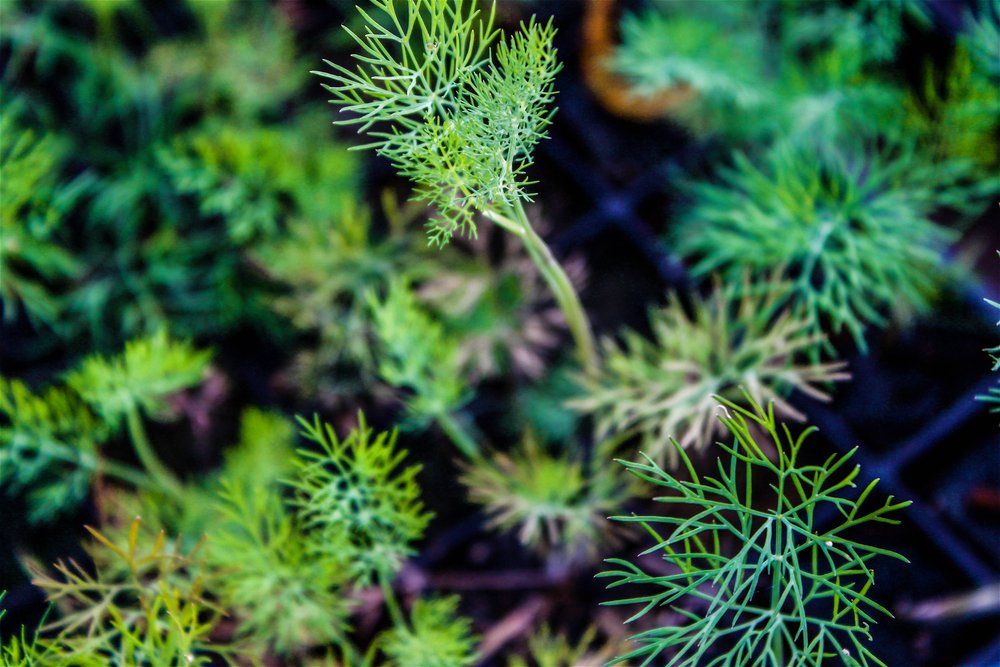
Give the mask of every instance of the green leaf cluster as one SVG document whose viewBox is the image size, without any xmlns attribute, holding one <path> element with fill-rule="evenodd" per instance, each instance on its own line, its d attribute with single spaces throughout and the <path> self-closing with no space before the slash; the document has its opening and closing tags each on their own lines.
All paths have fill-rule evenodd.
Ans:
<svg viewBox="0 0 1000 667">
<path fill-rule="evenodd" d="M 0 426 L 0 479 L 6 492 L 27 492 L 31 520 L 44 521 L 75 505 L 88 494 L 93 477 L 102 472 L 132 485 L 159 487 L 159 491 L 178 492 L 177 482 L 151 449 L 141 419 L 143 413 L 162 418 L 169 415 L 168 397 L 202 381 L 211 354 L 170 338 L 163 330 L 148 337 L 130 341 L 122 353 L 111 358 L 94 354 L 65 376 L 65 382 L 33 393 L 22 381 L 0 378 L 0 415 L 5 423 Z M 131 441 L 145 472 L 103 457 L 100 448 L 119 431 L 125 421 Z"/>
<path fill-rule="evenodd" d="M 324 557 L 349 572 L 352 579 L 366 584 L 376 577 L 397 572 L 404 560 L 414 553 L 413 545 L 422 535 L 431 517 L 424 509 L 416 479 L 420 467 L 416 465 L 400 467 L 407 453 L 396 448 L 396 432 L 375 434 L 360 415 L 360 424 L 345 439 L 339 439 L 332 428 L 316 419 L 312 423 L 301 420 L 304 437 L 320 447 L 318 451 L 301 450 L 294 486 L 296 493 L 294 503 L 305 528 L 315 534 L 313 545 Z"/>
<path fill-rule="evenodd" d="M 689 308 L 675 295 L 670 295 L 667 304 L 650 312 L 651 339 L 626 329 L 620 343 L 606 339 L 600 375 L 581 378 L 583 393 L 569 404 L 594 418 L 598 438 L 624 434 L 640 436 L 642 449 L 658 462 L 668 458 L 675 465 L 678 459 L 671 443 L 675 437 L 682 447 L 706 448 L 721 428 L 716 416 L 718 408 L 717 394 L 739 402 L 745 390 L 757 403 L 775 402 L 783 413 L 800 420 L 804 416 L 785 399 L 794 390 L 825 400 L 824 387 L 847 378 L 843 363 L 824 363 L 810 360 L 823 338 L 803 315 L 794 315 L 781 303 L 790 286 L 768 281 L 756 289 L 746 280 L 716 287 L 707 298 L 693 297 Z"/>
<path fill-rule="evenodd" d="M 610 588 L 629 587 L 633 592 L 608 604 L 637 607 L 630 622 L 667 607 L 683 618 L 678 624 L 642 630 L 631 638 L 636 647 L 617 660 L 641 660 L 640 664 L 781 665 L 884 665 L 867 646 L 876 614 L 890 613 L 869 594 L 874 581 L 874 558 L 906 559 L 895 552 L 856 540 L 852 531 L 862 525 L 899 523 L 891 515 L 911 503 L 877 499 L 875 479 L 856 495 L 852 493 L 860 468 L 848 465 L 854 450 L 812 465 L 804 460 L 804 445 L 813 428 L 796 434 L 776 419 L 773 404 L 764 408 L 746 396 L 750 409 L 720 398 L 725 415 L 720 418 L 734 442 L 720 445 L 723 451 L 712 474 L 699 474 L 681 446 L 675 446 L 685 466 L 682 476 L 668 473 L 647 456 L 637 462 L 622 462 L 630 472 L 654 487 L 668 511 L 660 515 L 615 517 L 618 521 L 640 524 L 655 542 L 640 555 L 654 555 L 672 566 L 669 573 L 653 572 L 629 560 L 609 559 L 612 569 L 598 575 L 611 580 Z M 819 522 L 827 507 L 836 518 L 830 526 Z M 764 449 L 777 452 L 773 462 Z"/>
<path fill-rule="evenodd" d="M 493 28 L 493 14 L 483 15 L 464 0 L 419 0 L 401 7 L 392 0 L 375 0 L 369 10 L 360 10 L 366 24 L 361 32 L 351 33 L 359 49 L 356 69 L 327 62 L 333 71 L 316 73 L 333 83 L 324 85 L 348 117 L 340 122 L 357 126 L 371 138 L 370 146 L 392 161 L 400 173 L 416 183 L 418 196 L 434 204 L 441 214 L 427 229 L 432 243 L 444 244 L 456 233 L 475 235 L 474 214 L 488 210 L 505 211 L 530 199 L 526 170 L 536 143 L 542 138 L 552 115 L 553 81 L 559 67 L 551 44 L 554 28 L 529 22 L 513 37 L 490 48 L 499 35 Z"/>
<path fill-rule="evenodd" d="M 748 271 L 754 284 L 767 281 L 778 266 L 778 277 L 786 284 L 780 302 L 818 334 L 848 332 L 860 349 L 866 349 L 865 333 L 868 326 L 886 326 L 892 311 L 925 311 L 943 276 L 942 252 L 955 233 L 934 221 L 934 213 L 945 205 L 965 205 L 969 191 L 961 182 L 967 171 L 959 164 L 928 164 L 910 147 L 885 148 L 847 143 L 811 148 L 782 141 L 758 156 L 735 154 L 732 165 L 721 170 L 717 180 L 693 183 L 691 205 L 673 233 L 672 240 L 681 256 L 692 261 L 694 275 L 701 276 L 718 273 L 728 284 L 738 283 Z"/>
</svg>

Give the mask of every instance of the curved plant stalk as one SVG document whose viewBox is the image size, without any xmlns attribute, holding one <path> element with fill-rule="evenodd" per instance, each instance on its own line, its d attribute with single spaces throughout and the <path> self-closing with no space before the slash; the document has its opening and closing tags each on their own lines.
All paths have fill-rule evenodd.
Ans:
<svg viewBox="0 0 1000 667">
<path fill-rule="evenodd" d="M 179 497 L 183 494 L 183 486 L 179 479 L 165 466 L 156 454 L 150 443 L 142 422 L 141 416 L 137 407 L 133 407 L 125 413 L 126 424 L 133 450 L 145 470 L 158 487 L 168 494 Z"/>
</svg>

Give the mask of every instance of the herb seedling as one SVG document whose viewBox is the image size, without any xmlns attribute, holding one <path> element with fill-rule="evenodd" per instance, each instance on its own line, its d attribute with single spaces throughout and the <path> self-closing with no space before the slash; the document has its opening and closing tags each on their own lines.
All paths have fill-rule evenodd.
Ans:
<svg viewBox="0 0 1000 667">
<path fill-rule="evenodd" d="M 796 318 L 803 318 L 815 333 L 847 331 L 862 350 L 867 349 L 864 336 L 868 325 L 886 326 L 892 309 L 925 311 L 942 275 L 941 252 L 955 234 L 934 222 L 931 214 L 940 207 L 963 202 L 964 189 L 955 184 L 964 172 L 960 165 L 928 164 L 910 149 L 864 149 L 847 145 L 814 147 L 780 143 L 758 158 L 737 154 L 732 165 L 720 172 L 719 181 L 693 184 L 693 203 L 673 236 L 679 253 L 693 261 L 693 272 L 700 277 L 718 272 L 728 284 L 737 284 L 749 270 L 753 282 L 766 282 L 778 266 L 782 281 L 788 283 L 782 300 Z"/>
<path fill-rule="evenodd" d="M 364 20 L 363 31 L 349 33 L 361 51 L 354 54 L 357 65 L 353 69 L 326 61 L 332 71 L 315 73 L 331 82 L 324 85 L 347 117 L 337 123 L 356 126 L 371 139 L 368 144 L 417 185 L 417 196 L 435 205 L 439 215 L 428 224 L 430 242 L 444 245 L 455 233 L 475 235 L 478 214 L 520 239 L 552 290 L 565 316 L 585 369 L 594 370 L 597 357 L 587 317 L 568 277 L 530 222 L 524 206 L 532 197 L 526 171 L 531 164 L 533 148 L 543 137 L 552 117 L 553 83 L 560 66 L 552 45 L 554 27 L 529 21 L 510 39 L 501 38 L 493 26 L 493 11 L 483 15 L 465 0 L 411 0 L 403 10 L 392 0 L 373 0 L 368 10 L 358 10 Z"/>
<path fill-rule="evenodd" d="M 805 417 L 785 399 L 794 390 L 825 400 L 824 385 L 848 378 L 842 362 L 823 363 L 807 361 L 812 351 L 822 340 L 805 319 L 780 308 L 780 294 L 788 287 L 778 282 L 760 286 L 766 293 L 757 297 L 747 282 L 727 288 L 718 286 L 707 299 L 695 298 L 689 309 L 673 294 L 665 306 L 650 311 L 651 341 L 633 331 L 624 332 L 621 343 L 606 340 L 600 374 L 593 378 L 583 378 L 583 395 L 570 403 L 580 411 L 594 416 L 598 438 L 624 434 L 640 435 L 643 450 L 659 462 L 668 459 L 675 465 L 678 457 L 670 441 L 675 437 L 682 447 L 705 448 L 722 426 L 716 418 L 718 394 L 739 401 L 743 387 L 757 403 L 775 402 L 784 414 L 799 420 Z"/>
<path fill-rule="evenodd" d="M 598 575 L 611 580 L 610 588 L 637 586 L 636 593 L 608 604 L 640 607 L 629 620 L 634 621 L 660 608 L 670 608 L 683 619 L 679 624 L 645 630 L 631 637 L 637 647 L 617 660 L 640 660 L 640 665 L 760 665 L 768 667 L 883 664 L 867 646 L 875 613 L 890 614 L 868 594 L 875 578 L 871 561 L 879 556 L 907 561 L 898 553 L 858 541 L 850 535 L 853 528 L 874 523 L 897 524 L 891 514 L 911 504 L 892 500 L 874 501 L 875 479 L 855 497 L 850 493 L 860 468 L 847 465 L 854 452 L 832 456 L 817 466 L 802 461 L 803 449 L 812 427 L 797 435 L 776 420 L 773 404 L 764 409 L 746 394 L 749 409 L 721 398 L 722 423 L 734 440 L 732 445 L 723 444 L 716 475 L 699 475 L 685 449 L 674 443 L 687 478 L 667 473 L 649 456 L 638 462 L 622 462 L 630 472 L 664 493 L 655 499 L 670 509 L 660 516 L 621 516 L 618 521 L 641 524 L 656 542 L 641 555 L 657 554 L 671 566 L 670 573 L 648 572 L 641 564 L 619 559 L 608 560 L 613 569 Z M 820 521 L 827 508 L 834 511 L 835 521 L 828 526 Z M 777 460 L 772 462 L 763 448 L 774 449 Z"/>
</svg>

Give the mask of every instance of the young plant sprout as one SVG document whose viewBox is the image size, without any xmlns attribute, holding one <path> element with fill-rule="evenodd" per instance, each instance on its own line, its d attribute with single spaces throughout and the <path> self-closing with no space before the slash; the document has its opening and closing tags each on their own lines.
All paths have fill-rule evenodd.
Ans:
<svg viewBox="0 0 1000 667">
<path fill-rule="evenodd" d="M 121 542 L 114 542 L 93 528 L 88 529 L 95 542 L 88 551 L 96 566 L 93 573 L 72 561 L 58 564 L 56 576 L 33 565 L 34 582 L 61 611 L 58 618 L 44 626 L 42 634 L 23 649 L 30 660 L 20 664 L 87 665 L 109 664 L 206 665 L 210 662 L 205 652 L 215 647 L 210 636 L 218 611 L 204 598 L 197 572 L 199 565 L 197 552 L 185 553 L 169 542 L 161 531 L 150 542 L 141 538 L 141 519 L 135 518 Z"/>
<path fill-rule="evenodd" d="M 534 148 L 543 137 L 553 115 L 554 79 L 560 68 L 552 43 L 555 29 L 529 20 L 514 37 L 502 38 L 493 25 L 493 10 L 482 14 L 468 0 L 413 0 L 403 9 L 393 0 L 372 0 L 370 9 L 359 11 L 364 21 L 363 31 L 349 33 L 360 49 L 354 56 L 358 64 L 352 69 L 326 61 L 332 71 L 315 73 L 332 83 L 324 84 L 336 106 L 349 115 L 337 123 L 356 126 L 371 140 L 368 144 L 417 185 L 416 196 L 434 205 L 439 213 L 427 226 L 431 243 L 446 244 L 454 234 L 476 235 L 476 216 L 482 216 L 519 238 L 548 283 L 565 315 L 585 370 L 594 370 L 597 360 L 588 320 L 570 280 L 529 221 L 524 205 L 532 199 L 527 172 Z"/>
<path fill-rule="evenodd" d="M 754 282 L 766 281 L 781 266 L 780 278 L 787 283 L 782 300 L 794 317 L 804 319 L 812 332 L 849 333 L 860 348 L 866 351 L 865 333 L 868 325 L 886 326 L 891 308 L 926 311 L 942 274 L 941 253 L 955 234 L 934 222 L 931 215 L 940 207 L 963 202 L 963 189 L 955 184 L 963 170 L 953 164 L 928 164 L 907 148 L 870 150 L 828 145 L 817 147 L 780 143 L 758 158 L 737 154 L 732 166 L 722 171 L 718 181 L 693 184 L 693 203 L 672 237 L 680 254 L 693 261 L 693 272 L 700 277 L 718 272 L 727 283 L 736 284 L 749 271 Z"/>
<path fill-rule="evenodd" d="M 134 486 L 181 496 L 182 487 L 177 477 L 159 460 L 148 439 L 141 415 L 145 413 L 161 417 L 168 413 L 167 397 L 202 381 L 211 354 L 170 338 L 164 331 L 128 343 L 123 353 L 109 359 L 96 354 L 84 360 L 79 367 L 66 376 L 65 386 L 53 386 L 35 394 L 21 381 L 0 379 L 0 414 L 7 423 L 0 425 L 0 481 L 10 485 L 10 490 L 29 489 L 30 517 L 37 521 L 46 520 L 76 504 L 88 494 L 92 479 L 100 473 Z M 144 471 L 101 456 L 99 448 L 119 430 L 124 420 L 134 451 Z"/>
<path fill-rule="evenodd" d="M 573 558 L 593 556 L 596 549 L 608 540 L 610 528 L 605 518 L 629 496 L 627 486 L 605 466 L 596 463 L 588 475 L 581 462 L 573 460 L 568 453 L 560 455 L 550 453 L 530 435 L 518 449 L 510 453 L 497 453 L 491 459 L 467 465 L 462 481 L 468 489 L 470 499 L 483 506 L 492 528 L 514 531 L 521 543 L 543 554 L 554 552 Z"/>
<path fill-rule="evenodd" d="M 469 667 L 477 663 L 476 649 L 477 639 L 472 632 L 471 621 L 456 614 L 459 600 L 456 595 L 442 598 L 419 599 L 414 603 L 409 624 L 399 623 L 381 635 L 378 640 L 392 667 Z"/>
<path fill-rule="evenodd" d="M 583 396 L 570 402 L 580 411 L 594 416 L 598 438 L 626 434 L 640 435 L 642 449 L 656 461 L 678 463 L 673 438 L 684 448 L 705 448 L 722 428 L 716 417 L 718 406 L 716 395 L 739 401 L 745 390 L 757 403 L 774 402 L 784 415 L 801 420 L 805 417 L 785 399 L 794 389 L 825 401 L 824 385 L 849 378 L 842 362 L 814 363 L 807 359 L 822 339 L 802 316 L 795 316 L 780 308 L 781 283 L 764 283 L 765 294 L 756 297 L 748 283 L 727 288 L 717 287 L 707 299 L 695 298 L 689 310 L 676 296 L 669 296 L 666 306 L 650 311 L 651 341 L 633 331 L 624 332 L 621 343 L 606 340 L 600 374 L 583 380 Z"/>
<path fill-rule="evenodd" d="M 417 302 L 415 296 L 409 286 L 398 280 L 391 283 L 384 300 L 371 299 L 372 318 L 381 349 L 379 371 L 383 379 L 391 385 L 407 390 L 410 394 L 406 401 L 407 409 L 414 418 L 423 421 L 435 421 L 467 458 L 474 459 L 479 457 L 480 449 L 476 440 L 454 415 L 468 399 L 460 370 L 457 341 L 447 334 L 440 323 L 434 321 Z"/>
<path fill-rule="evenodd" d="M 146 470 L 163 490 L 172 493 L 180 493 L 181 486 L 175 475 L 159 460 L 150 443 L 142 422 L 142 413 L 160 417 L 169 410 L 165 398 L 182 390 L 198 384 L 203 380 L 211 356 L 210 352 L 197 350 L 188 343 L 175 341 L 169 338 L 164 329 L 150 336 L 130 341 L 120 355 L 110 358 L 95 355 L 84 360 L 80 367 L 67 376 L 66 383 L 112 427 L 117 428 L 124 419 L 136 455 Z"/>
<path fill-rule="evenodd" d="M 890 614 L 868 594 L 876 574 L 871 561 L 879 556 L 909 562 L 898 553 L 855 540 L 851 530 L 872 523 L 898 524 L 891 515 L 911 503 L 875 499 L 876 479 L 855 496 L 851 493 L 860 468 L 847 465 L 855 451 L 832 456 L 816 466 L 801 459 L 811 427 L 796 435 L 776 419 L 773 403 L 765 409 L 748 394 L 743 397 L 749 408 L 721 398 L 722 424 L 735 441 L 730 445 L 720 443 L 723 452 L 714 475 L 699 475 L 683 447 L 673 443 L 685 468 L 683 477 L 664 471 L 652 458 L 623 463 L 630 472 L 664 493 L 655 499 L 670 510 L 661 516 L 620 516 L 617 521 L 641 524 L 655 542 L 641 556 L 657 555 L 672 567 L 669 572 L 647 570 L 640 563 L 610 558 L 612 569 L 597 575 L 612 580 L 608 588 L 636 587 L 635 593 L 607 604 L 639 607 L 628 621 L 635 621 L 664 607 L 684 618 L 679 624 L 647 629 L 631 637 L 636 647 L 617 661 L 638 660 L 640 665 L 760 665 L 769 667 L 841 665 L 884 665 L 867 646 L 876 613 Z M 776 461 L 772 461 L 764 449 L 776 451 Z M 833 523 L 823 522 L 829 509 Z"/>
</svg>

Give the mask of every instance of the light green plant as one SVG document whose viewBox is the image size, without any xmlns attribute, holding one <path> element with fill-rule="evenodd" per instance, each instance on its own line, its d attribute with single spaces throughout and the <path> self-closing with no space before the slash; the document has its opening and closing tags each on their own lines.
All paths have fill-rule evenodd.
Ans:
<svg viewBox="0 0 1000 667">
<path fill-rule="evenodd" d="M 124 420 L 136 454 L 145 468 L 163 489 L 175 493 L 180 492 L 180 485 L 175 475 L 164 466 L 151 446 L 142 421 L 143 413 L 162 418 L 168 411 L 166 400 L 170 395 L 200 383 L 204 378 L 211 355 L 210 351 L 198 350 L 188 343 L 172 340 L 163 329 L 151 335 L 128 342 L 122 353 L 110 358 L 94 355 L 84 360 L 79 367 L 67 376 L 66 383 L 109 424 L 116 428 Z"/>
<path fill-rule="evenodd" d="M 518 237 L 538 266 L 564 312 L 584 367 L 592 369 L 596 358 L 587 318 L 569 279 L 529 221 L 523 205 L 531 199 L 526 171 L 531 164 L 533 148 L 544 135 L 552 116 L 553 80 L 560 67 L 552 45 L 554 27 L 529 21 L 510 39 L 501 39 L 493 26 L 493 12 L 481 14 L 467 0 L 409 0 L 404 8 L 392 0 L 372 0 L 367 10 L 359 10 L 364 21 L 363 29 L 350 33 L 358 48 L 355 69 L 328 62 L 331 72 L 316 72 L 330 83 L 325 86 L 345 116 L 339 123 L 356 126 L 371 139 L 367 146 L 390 160 L 399 172 L 417 184 L 417 196 L 435 205 L 438 214 L 427 227 L 432 243 L 444 244 L 455 234 L 476 235 L 476 215 L 481 215 Z"/>
<path fill-rule="evenodd" d="M 628 497 L 628 488 L 605 466 L 597 464 L 588 472 L 582 462 L 573 459 L 570 454 L 555 454 L 540 445 L 530 435 L 511 453 L 497 453 L 492 458 L 467 464 L 461 480 L 468 490 L 470 499 L 483 507 L 489 518 L 489 527 L 514 532 L 522 544 L 545 555 L 554 552 L 571 558 L 592 557 L 599 547 L 610 539 L 612 531 L 605 518 Z M 603 447 L 596 459 L 601 460 L 606 452 Z"/>
<path fill-rule="evenodd" d="M 466 388 L 461 375 L 457 341 L 447 334 L 440 323 L 433 320 L 418 303 L 411 289 L 403 281 L 393 280 L 384 299 L 371 298 L 372 318 L 380 346 L 379 373 L 387 383 L 410 392 L 406 402 L 408 410 L 413 417 L 424 421 L 435 420 L 467 457 L 474 458 L 478 456 L 479 446 L 453 415 L 466 401 Z"/>
<path fill-rule="evenodd" d="M 33 565 L 34 582 L 60 610 L 59 616 L 44 627 L 33 648 L 39 664 L 98 666 L 110 664 L 175 667 L 210 664 L 209 653 L 214 648 L 209 636 L 216 610 L 202 597 L 200 581 L 190 573 L 197 568 L 197 553 L 180 553 L 161 533 L 150 543 L 140 539 L 140 518 L 135 518 L 123 543 L 115 543 L 94 529 L 87 527 L 96 543 L 88 550 L 96 566 L 93 573 L 73 562 L 56 564 L 56 576 Z"/>
<path fill-rule="evenodd" d="M 380 637 L 381 648 L 388 658 L 389 667 L 467 667 L 476 664 L 476 637 L 472 634 L 471 622 L 465 618 L 457 615 L 458 596 L 440 598 L 417 599 L 411 611 L 409 622 L 398 623 Z"/>
<path fill-rule="evenodd" d="M 721 428 L 716 416 L 718 405 L 716 395 L 739 401 L 745 390 L 757 403 L 775 402 L 784 414 L 800 420 L 805 417 L 785 399 L 793 390 L 826 401 L 825 385 L 848 378 L 842 363 L 809 361 L 809 356 L 822 339 L 802 316 L 793 316 L 778 303 L 779 293 L 788 287 L 777 283 L 763 283 L 759 297 L 746 282 L 725 288 L 718 285 L 708 298 L 693 297 L 689 309 L 675 294 L 668 297 L 667 305 L 650 311 L 651 341 L 634 331 L 624 331 L 621 344 L 610 339 L 605 342 L 601 373 L 593 378 L 583 378 L 582 394 L 569 404 L 594 418 L 598 438 L 631 433 L 640 436 L 642 450 L 658 461 L 678 462 L 671 440 L 675 439 L 685 448 L 705 448 Z"/>
<path fill-rule="evenodd" d="M 416 479 L 420 465 L 401 466 L 408 453 L 396 447 L 396 432 L 375 434 L 359 413 L 359 426 L 342 439 L 338 438 L 332 427 L 319 421 L 318 417 L 312 422 L 300 420 L 305 438 L 319 447 L 318 451 L 302 449 L 292 485 L 296 492 L 294 502 L 304 530 L 312 533 L 311 545 L 319 554 L 346 569 L 352 579 L 364 584 L 378 578 L 383 583 L 397 572 L 405 559 L 414 553 L 413 543 L 420 538 L 432 515 L 424 509 Z"/>
<path fill-rule="evenodd" d="M 275 485 L 252 485 L 223 480 L 215 520 L 205 551 L 205 560 L 212 573 L 209 582 L 221 601 L 238 618 L 238 643 L 250 649 L 250 655 L 262 655 L 268 647 L 283 655 L 308 647 L 345 643 L 352 603 L 342 590 L 349 581 L 348 571 L 344 567 L 352 553 L 332 554 L 340 543 L 331 543 L 321 555 L 316 553 L 295 515 L 286 509 Z M 330 536 L 324 531 L 322 540 Z"/>
<path fill-rule="evenodd" d="M 753 282 L 765 281 L 779 267 L 779 278 L 788 285 L 782 300 L 796 318 L 804 318 L 814 332 L 849 333 L 862 350 L 867 349 L 864 336 L 868 325 L 886 326 L 891 309 L 926 311 L 942 275 L 941 253 L 955 234 L 934 222 L 933 213 L 944 206 L 966 206 L 968 191 L 957 183 L 966 173 L 962 164 L 926 162 L 908 148 L 862 149 L 850 145 L 810 147 L 780 143 L 758 158 L 737 154 L 731 167 L 721 170 L 718 182 L 696 182 L 692 187 L 693 203 L 671 239 L 681 255 L 693 261 L 693 274 L 703 276 L 718 272 L 727 283 L 738 283 L 749 270 Z"/>
<path fill-rule="evenodd" d="M 877 479 L 866 485 L 856 497 L 848 491 L 856 486 L 859 466 L 848 467 L 855 450 L 831 456 L 820 464 L 808 464 L 800 457 L 812 427 L 796 434 L 775 418 L 773 403 L 765 409 L 746 395 L 747 408 L 721 398 L 724 426 L 734 440 L 732 445 L 723 444 L 715 475 L 699 475 L 683 447 L 674 445 L 684 465 L 684 478 L 665 471 L 650 458 L 624 464 L 631 473 L 658 489 L 656 500 L 670 509 L 664 515 L 615 517 L 619 521 L 640 524 L 655 542 L 642 555 L 657 554 L 672 567 L 669 573 L 651 573 L 636 563 L 618 558 L 607 561 L 613 569 L 598 575 L 611 580 L 610 587 L 636 586 L 635 592 L 607 604 L 639 607 L 628 621 L 634 621 L 662 608 L 671 609 L 681 617 L 679 624 L 647 629 L 631 637 L 637 647 L 617 660 L 639 660 L 641 665 L 764 665 L 768 667 L 883 664 L 867 646 L 876 613 L 890 615 L 869 593 L 874 581 L 873 559 L 880 557 L 907 560 L 897 553 L 856 540 L 851 532 L 859 526 L 898 523 L 891 515 L 911 503 L 876 499 Z M 835 522 L 828 526 L 819 522 L 826 507 L 834 511 Z M 773 463 L 764 449 L 775 452 Z"/>
</svg>

